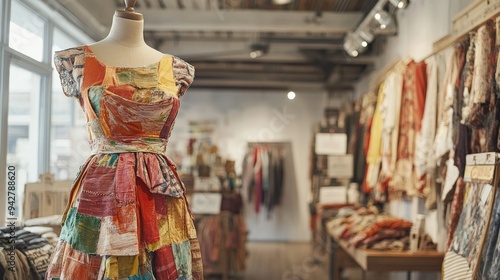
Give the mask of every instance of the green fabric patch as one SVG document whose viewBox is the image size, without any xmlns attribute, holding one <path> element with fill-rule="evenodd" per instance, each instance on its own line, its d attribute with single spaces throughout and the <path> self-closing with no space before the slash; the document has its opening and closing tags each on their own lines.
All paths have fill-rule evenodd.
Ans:
<svg viewBox="0 0 500 280">
<path fill-rule="evenodd" d="M 99 218 L 81 214 L 76 212 L 76 208 L 72 207 L 68 214 L 61 233 L 60 239 L 70 244 L 73 249 L 86 253 L 95 254 L 96 252 L 100 231 L 101 219 Z"/>
<path fill-rule="evenodd" d="M 93 109 L 97 116 L 99 116 L 100 110 L 100 101 L 103 93 L 105 89 L 105 86 L 94 86 L 89 88 L 89 98 Z"/>
<path fill-rule="evenodd" d="M 192 262 L 190 242 L 186 241 L 181 243 L 172 244 L 172 249 L 177 270 L 178 277 L 180 278 L 185 277 L 189 277 L 192 273 Z"/>
</svg>

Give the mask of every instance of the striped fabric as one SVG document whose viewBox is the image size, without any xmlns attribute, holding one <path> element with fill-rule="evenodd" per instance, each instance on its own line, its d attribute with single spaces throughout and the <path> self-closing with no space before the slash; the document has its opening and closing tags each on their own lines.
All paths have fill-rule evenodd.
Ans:
<svg viewBox="0 0 500 280">
<path fill-rule="evenodd" d="M 459 255 L 452 251 L 448 251 L 445 255 L 445 258 L 443 264 L 443 277 L 442 275 L 443 280 L 469 280 L 473 279 L 473 273 L 465 257 Z"/>
</svg>

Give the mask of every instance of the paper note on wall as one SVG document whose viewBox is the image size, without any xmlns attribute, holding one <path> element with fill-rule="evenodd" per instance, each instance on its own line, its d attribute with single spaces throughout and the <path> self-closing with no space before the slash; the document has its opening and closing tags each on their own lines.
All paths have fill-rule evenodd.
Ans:
<svg viewBox="0 0 500 280">
<path fill-rule="evenodd" d="M 347 135 L 342 133 L 317 133 L 315 139 L 315 153 L 323 155 L 342 155 L 346 154 L 347 148 Z"/>
</svg>

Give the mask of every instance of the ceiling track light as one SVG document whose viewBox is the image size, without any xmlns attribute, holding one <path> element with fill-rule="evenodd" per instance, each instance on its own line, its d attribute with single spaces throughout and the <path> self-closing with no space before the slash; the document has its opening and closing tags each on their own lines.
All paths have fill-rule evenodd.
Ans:
<svg viewBox="0 0 500 280">
<path fill-rule="evenodd" d="M 395 30 L 397 30 L 397 26 L 393 23 L 393 16 L 396 12 L 397 9 L 393 9 L 389 8 L 390 13 L 387 12 L 388 7 L 387 6 L 388 2 L 392 5 L 400 9 L 406 8 L 408 6 L 409 0 L 379 0 L 354 31 L 347 34 L 344 40 L 343 48 L 348 55 L 352 57 L 355 57 L 367 50 L 367 46 L 374 40 L 377 34 L 381 34 L 388 35 Z M 373 26 L 374 22 L 379 27 Z M 385 29 L 389 29 L 382 32 Z"/>
<path fill-rule="evenodd" d="M 407 0 L 389 0 L 390 3 L 396 7 L 400 9 L 401 9 L 405 8 L 407 4 Z"/>
</svg>

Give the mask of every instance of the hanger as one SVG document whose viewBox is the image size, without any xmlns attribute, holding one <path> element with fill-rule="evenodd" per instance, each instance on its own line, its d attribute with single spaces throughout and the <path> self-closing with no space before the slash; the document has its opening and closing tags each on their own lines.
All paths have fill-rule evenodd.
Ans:
<svg viewBox="0 0 500 280">
<path fill-rule="evenodd" d="M 117 10 L 115 11 L 115 15 L 121 18 L 133 20 L 143 20 L 143 15 L 139 13 L 135 12 L 135 11 L 134 7 L 137 1 L 138 0 L 124 0 L 125 4 L 125 9 L 121 10 Z"/>
</svg>

